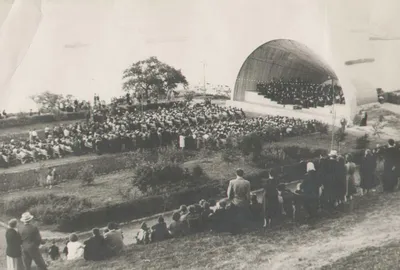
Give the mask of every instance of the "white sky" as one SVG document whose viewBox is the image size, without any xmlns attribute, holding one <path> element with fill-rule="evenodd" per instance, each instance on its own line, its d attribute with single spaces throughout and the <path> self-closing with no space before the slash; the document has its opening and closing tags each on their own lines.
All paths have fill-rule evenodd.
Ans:
<svg viewBox="0 0 400 270">
<path fill-rule="evenodd" d="M 325 0 L 140 0 L 42 0 L 42 17 L 33 41 L 29 41 L 29 49 L 11 80 L 6 86 L 0 85 L 0 109 L 5 108 L 9 111 L 26 110 L 35 106 L 26 98 L 32 94 L 47 90 L 88 99 L 96 92 L 106 99 L 121 94 L 121 72 L 131 63 L 151 56 L 155 56 L 182 71 L 192 85 L 203 80 L 202 60 L 207 62 L 206 78 L 209 83 L 233 86 L 241 65 L 248 55 L 261 44 L 276 38 L 292 38 L 304 43 L 326 59 L 333 58 L 341 64 L 347 60 L 370 57 L 378 59 L 374 64 L 354 66 L 346 70 L 359 87 L 375 87 L 400 88 L 400 76 L 396 76 L 396 71 L 400 71 L 400 42 L 368 42 L 369 32 L 390 36 L 400 36 L 398 23 L 400 0 L 328 0 L 329 32 L 325 32 Z M 0 0 L 0 27 L 7 16 L 11 0 Z M 0 28 L 0 60 L 17 46 L 1 46 L 1 32 Z M 9 42 L 19 43 L 28 42 L 23 38 L 19 40 L 8 37 Z M 12 67 L 0 63 L 0 69 Z M 28 26 L 20 30 L 33 31 Z M 28 19 L 18 18 L 28 24 Z"/>
</svg>

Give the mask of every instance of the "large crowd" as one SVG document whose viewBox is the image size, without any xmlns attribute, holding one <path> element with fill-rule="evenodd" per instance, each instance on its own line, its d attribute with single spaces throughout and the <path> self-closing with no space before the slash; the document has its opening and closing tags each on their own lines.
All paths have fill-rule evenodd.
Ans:
<svg viewBox="0 0 400 270">
<path fill-rule="evenodd" d="M 230 180 L 227 192 L 227 197 L 217 202 L 215 207 L 210 207 L 214 203 L 204 200 L 189 206 L 183 205 L 173 213 L 171 221 L 167 224 L 163 216 L 159 217 L 155 225 L 149 226 L 146 222 L 142 223 L 135 239 L 136 244 L 149 244 L 172 238 L 184 237 L 188 235 L 206 231 L 217 233 L 229 233 L 236 234 L 257 228 L 269 228 L 274 224 L 286 219 L 297 220 L 301 217 L 316 219 L 325 211 L 329 212 L 337 211 L 339 205 L 348 203 L 357 192 L 357 187 L 361 188 L 361 194 L 374 192 L 381 181 L 384 192 L 392 192 L 397 188 L 400 171 L 400 151 L 393 140 L 389 140 L 387 146 L 372 150 L 366 150 L 357 173 L 357 166 L 353 161 L 351 155 L 341 156 L 334 150 L 327 155 L 314 162 L 304 162 L 304 175 L 299 177 L 303 179 L 294 191 L 286 186 L 275 170 L 271 170 L 268 178 L 264 182 L 264 187 L 261 196 L 251 193 L 251 183 L 245 179 L 244 170 L 236 169 L 236 179 Z M 50 260 L 74 260 L 83 259 L 91 261 L 105 260 L 121 253 L 125 248 L 123 232 L 116 223 L 110 223 L 102 233 L 97 227 L 92 230 L 93 235 L 85 241 L 81 241 L 76 234 L 71 234 L 65 245 L 60 247 L 54 242 L 44 250 Z M 7 261 L 8 269 L 30 269 L 33 260 L 40 270 L 47 269 L 47 265 L 40 251 L 43 243 L 38 228 L 31 224 L 33 216 L 27 212 L 21 216 L 21 226 L 15 218 L 9 222 L 9 228 L 6 233 L 7 247 Z"/>
<path fill-rule="evenodd" d="M 338 104 L 344 104 L 345 102 L 343 92 L 341 87 L 337 85 L 325 84 L 326 85 L 316 84 L 309 81 L 297 79 L 286 80 L 278 79 L 280 80 L 275 79 L 270 82 L 257 84 L 257 91 L 269 99 L 283 105 L 299 105 L 305 108 L 331 106 L 333 103 Z"/>
<path fill-rule="evenodd" d="M 156 110 L 127 112 L 121 109 L 106 112 L 101 120 L 97 120 L 93 117 L 87 121 L 68 125 L 61 124 L 52 128 L 44 127 L 44 135 L 40 136 L 36 130 L 30 130 L 26 140 L 13 140 L 0 142 L 0 167 L 5 167 L 37 161 L 43 159 L 60 158 L 72 154 L 79 155 L 87 153 L 113 153 L 173 145 L 181 148 L 194 150 L 204 147 L 220 149 L 230 141 L 237 142 L 237 138 L 255 132 L 261 134 L 266 141 L 275 141 L 286 136 L 297 136 L 317 132 L 324 124 L 315 120 L 306 120 L 277 116 L 270 116 L 254 118 L 247 118 L 242 110 L 231 107 L 223 107 L 213 104 L 199 104 L 189 105 L 183 102 L 177 102 L 169 107 L 161 107 Z"/>
</svg>

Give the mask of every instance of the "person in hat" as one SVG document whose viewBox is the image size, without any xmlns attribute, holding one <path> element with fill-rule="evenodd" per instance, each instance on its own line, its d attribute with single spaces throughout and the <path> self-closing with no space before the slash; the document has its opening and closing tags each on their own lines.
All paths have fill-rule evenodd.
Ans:
<svg viewBox="0 0 400 270">
<path fill-rule="evenodd" d="M 20 232 L 22 243 L 22 251 L 23 259 L 26 270 L 31 270 L 32 261 L 34 261 L 38 269 L 43 270 L 47 270 L 47 266 L 42 256 L 39 248 L 42 243 L 42 239 L 39 230 L 36 226 L 32 225 L 31 222 L 34 218 L 28 211 L 22 214 L 20 221 L 23 223 L 20 227 L 18 231 Z"/>
</svg>

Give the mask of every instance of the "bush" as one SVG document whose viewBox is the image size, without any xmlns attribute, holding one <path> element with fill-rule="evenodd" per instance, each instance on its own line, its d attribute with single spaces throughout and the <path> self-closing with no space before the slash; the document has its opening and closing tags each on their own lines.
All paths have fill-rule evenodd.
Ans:
<svg viewBox="0 0 400 270">
<path fill-rule="evenodd" d="M 31 212 L 35 217 L 38 220 L 47 225 L 57 224 L 58 221 L 66 216 L 71 215 L 84 210 L 90 209 L 92 206 L 90 202 L 86 199 L 68 195 L 56 196 L 58 195 L 48 194 L 31 195 L 7 200 L 4 204 L 2 212 L 11 217 L 19 218 L 21 214 L 27 211 Z"/>
<path fill-rule="evenodd" d="M 93 182 L 95 178 L 95 172 L 93 168 L 93 165 L 86 165 L 79 171 L 78 178 L 79 179 L 81 180 L 83 185 L 91 185 Z"/>
<path fill-rule="evenodd" d="M 370 141 L 369 136 L 367 133 L 364 135 L 356 138 L 356 144 L 355 148 L 358 149 L 365 149 L 369 147 Z"/>
<path fill-rule="evenodd" d="M 255 133 L 251 133 L 251 134 L 244 136 L 241 139 L 240 137 L 238 145 L 243 155 L 248 155 L 252 154 L 254 160 L 256 160 L 260 155 L 262 151 L 262 147 L 263 143 L 262 137 L 259 134 Z"/>
<path fill-rule="evenodd" d="M 171 185 L 175 185 L 181 182 L 185 179 L 185 174 L 183 169 L 177 164 L 169 163 L 171 164 L 154 163 L 148 162 L 142 164 L 135 169 L 134 177 L 132 181 L 132 185 L 138 188 L 141 192 L 145 193 L 149 193 L 157 194 L 166 188 Z"/>
<path fill-rule="evenodd" d="M 91 228 L 107 224 L 111 220 L 117 222 L 122 222 L 145 217 L 166 211 L 178 208 L 181 204 L 191 204 L 196 203 L 202 199 L 218 198 L 222 195 L 222 191 L 220 185 L 207 185 L 194 188 L 187 188 L 170 194 L 167 199 L 168 203 L 165 202 L 165 197 L 161 195 L 147 197 L 134 200 L 109 206 L 80 211 L 76 211 L 64 216 L 58 220 L 58 228 L 60 231 L 69 232 Z"/>
<path fill-rule="evenodd" d="M 240 151 L 237 150 L 239 149 L 230 148 L 226 148 L 221 150 L 221 156 L 223 161 L 228 163 L 232 163 L 238 160 L 240 156 Z"/>
</svg>

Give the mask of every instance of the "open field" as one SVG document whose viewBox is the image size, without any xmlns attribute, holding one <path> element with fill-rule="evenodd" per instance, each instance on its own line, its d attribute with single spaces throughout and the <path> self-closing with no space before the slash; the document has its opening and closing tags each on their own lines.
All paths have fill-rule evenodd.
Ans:
<svg viewBox="0 0 400 270">
<path fill-rule="evenodd" d="M 73 263 L 58 263 L 54 266 L 58 269 L 108 269 L 112 270 L 121 269 L 318 269 L 327 266 L 322 269 L 397 269 L 399 247 L 394 244 L 387 246 L 391 241 L 400 241 L 400 231 L 392 229 L 394 225 L 400 223 L 400 209 L 394 206 L 400 203 L 399 193 L 386 194 L 376 193 L 356 198 L 341 213 L 328 215 L 317 221 L 307 224 L 284 224 L 276 227 L 264 233 L 260 230 L 237 236 L 203 233 L 179 239 L 175 239 L 145 246 L 130 246 L 124 254 L 107 262 L 91 263 L 82 261 Z M 128 232 L 124 233 L 128 239 L 134 236 Z M 381 258 L 372 255 L 379 255 L 388 252 Z M 370 246 L 376 246 L 381 248 L 371 248 L 364 250 Z"/>
<path fill-rule="evenodd" d="M 65 125 L 76 124 L 74 123 L 85 121 L 83 120 L 69 120 L 67 121 L 63 121 L 47 123 L 40 123 L 32 125 L 23 126 L 6 128 L 0 129 L 0 141 L 9 141 L 12 139 L 22 140 L 26 140 L 29 138 L 28 133 L 30 129 L 37 131 L 39 137 L 43 137 L 44 135 L 44 128 L 46 127 L 53 128 L 62 124 Z"/>
</svg>

